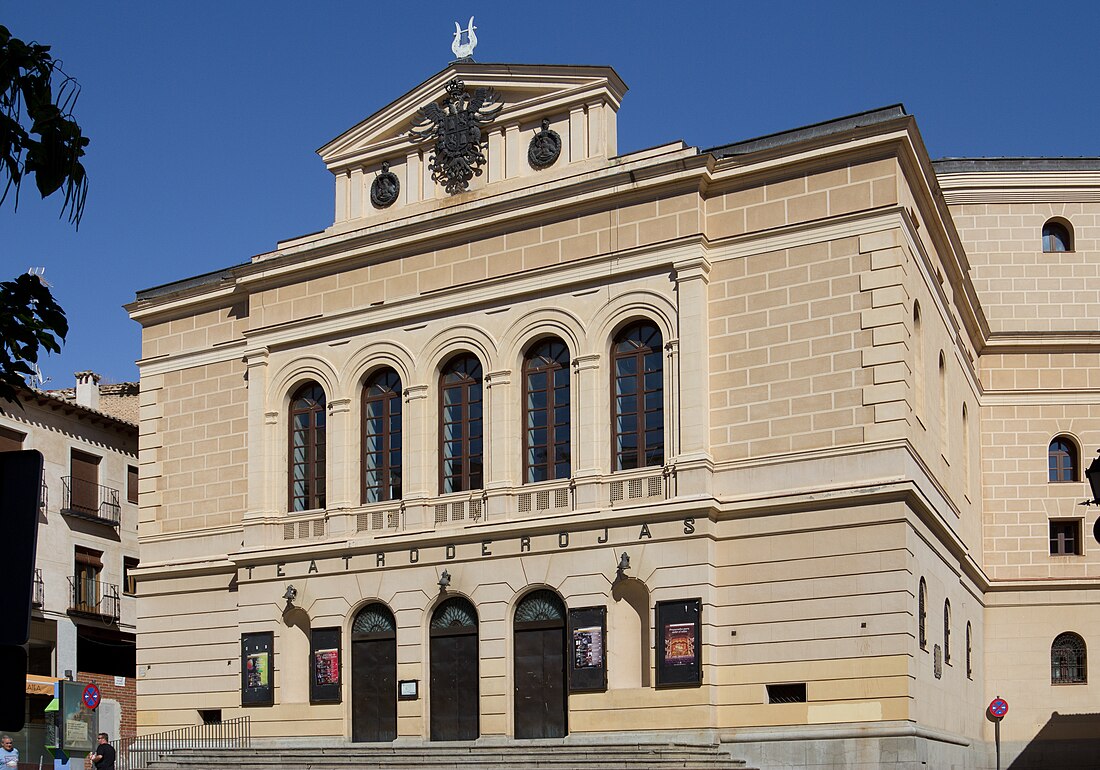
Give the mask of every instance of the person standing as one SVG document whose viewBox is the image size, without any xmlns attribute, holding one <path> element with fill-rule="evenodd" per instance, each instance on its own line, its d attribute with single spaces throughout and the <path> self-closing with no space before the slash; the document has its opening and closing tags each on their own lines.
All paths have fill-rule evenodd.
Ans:
<svg viewBox="0 0 1100 770">
<path fill-rule="evenodd" d="M 115 770 L 115 750 L 109 743 L 109 737 L 107 733 L 98 733 L 98 747 L 89 755 L 96 770 Z"/>
<path fill-rule="evenodd" d="M 19 761 L 19 753 L 13 744 L 13 739 L 7 734 L 0 736 L 0 769 L 5 770 L 17 770 Z"/>
</svg>

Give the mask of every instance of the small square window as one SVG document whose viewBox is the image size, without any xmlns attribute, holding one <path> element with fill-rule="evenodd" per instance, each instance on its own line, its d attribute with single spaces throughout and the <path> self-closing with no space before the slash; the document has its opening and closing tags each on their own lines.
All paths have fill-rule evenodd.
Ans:
<svg viewBox="0 0 1100 770">
<path fill-rule="evenodd" d="M 1050 521 L 1049 525 L 1050 537 L 1050 554 L 1062 556 L 1067 555 L 1081 555 L 1081 520 L 1071 520 L 1069 521 Z"/>
<path fill-rule="evenodd" d="M 768 699 L 768 703 L 803 703 L 807 702 L 806 693 L 806 683 L 791 683 L 789 684 L 770 684 L 766 685 Z"/>
<path fill-rule="evenodd" d="M 138 559 L 129 557 L 124 557 L 123 562 L 123 594 L 132 596 L 136 594 L 136 579 L 132 572 L 140 565 Z"/>
</svg>

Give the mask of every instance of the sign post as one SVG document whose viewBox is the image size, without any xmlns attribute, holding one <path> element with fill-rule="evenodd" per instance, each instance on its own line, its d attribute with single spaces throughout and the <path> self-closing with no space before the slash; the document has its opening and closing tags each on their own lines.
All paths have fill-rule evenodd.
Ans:
<svg viewBox="0 0 1100 770">
<path fill-rule="evenodd" d="M 1001 720 L 1005 717 L 1008 712 L 1009 706 L 1006 700 L 997 695 L 990 703 L 987 709 L 987 713 L 990 719 L 994 722 L 995 728 L 996 769 L 1000 770 L 1001 765 L 1000 760 L 1000 726 Z"/>
</svg>

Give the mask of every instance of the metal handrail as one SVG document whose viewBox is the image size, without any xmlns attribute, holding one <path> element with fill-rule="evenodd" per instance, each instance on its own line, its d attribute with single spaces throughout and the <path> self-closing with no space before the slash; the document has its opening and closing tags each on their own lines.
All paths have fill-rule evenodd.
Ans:
<svg viewBox="0 0 1100 770">
<path fill-rule="evenodd" d="M 78 576 L 69 576 L 70 592 L 70 600 L 69 613 L 94 616 L 114 622 L 118 621 L 120 617 L 119 604 L 119 593 L 117 585 L 101 581 L 84 579 Z"/>
<path fill-rule="evenodd" d="M 62 477 L 63 485 L 63 503 L 61 512 L 63 513 L 109 524 L 116 527 L 120 525 L 121 511 L 119 500 L 119 490 L 82 479 L 70 476 Z"/>
<path fill-rule="evenodd" d="M 119 740 L 116 767 L 120 770 L 144 770 L 148 764 L 166 754 L 183 749 L 250 748 L 250 716 L 245 716 L 226 720 L 184 727 L 168 731 Z"/>
</svg>

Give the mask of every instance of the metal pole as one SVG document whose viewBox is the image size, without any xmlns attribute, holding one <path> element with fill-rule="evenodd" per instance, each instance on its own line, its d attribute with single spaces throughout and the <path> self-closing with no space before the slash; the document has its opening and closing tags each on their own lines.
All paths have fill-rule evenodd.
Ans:
<svg viewBox="0 0 1100 770">
<path fill-rule="evenodd" d="M 997 719 L 995 722 L 995 735 L 996 757 L 996 770 L 1000 770 L 1001 766 L 1000 737 L 1000 728 L 1001 720 Z"/>
</svg>

